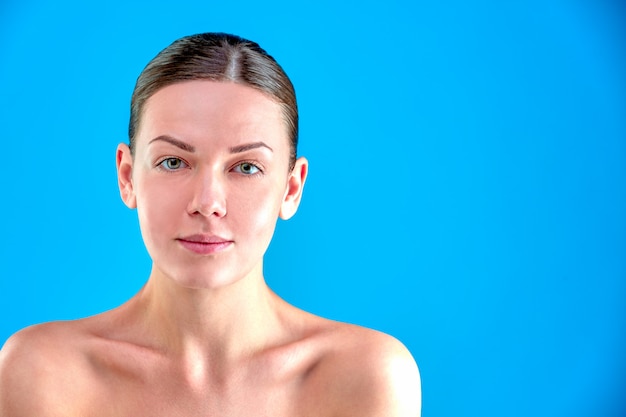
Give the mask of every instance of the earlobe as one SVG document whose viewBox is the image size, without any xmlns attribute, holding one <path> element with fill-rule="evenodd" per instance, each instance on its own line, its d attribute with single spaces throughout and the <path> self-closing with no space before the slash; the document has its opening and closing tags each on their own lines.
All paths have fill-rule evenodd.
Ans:
<svg viewBox="0 0 626 417">
<path fill-rule="evenodd" d="M 122 143 L 118 145 L 116 155 L 116 161 L 118 177 L 118 185 L 120 190 L 120 194 L 123 201 L 128 207 L 132 209 L 136 208 L 136 200 L 132 178 L 132 174 L 133 160 L 128 145 Z"/>
<path fill-rule="evenodd" d="M 296 212 L 301 200 L 304 186 L 308 173 L 308 161 L 303 157 L 297 158 L 297 160 L 289 176 L 287 186 L 279 214 L 281 219 L 286 220 L 292 217 Z"/>
</svg>

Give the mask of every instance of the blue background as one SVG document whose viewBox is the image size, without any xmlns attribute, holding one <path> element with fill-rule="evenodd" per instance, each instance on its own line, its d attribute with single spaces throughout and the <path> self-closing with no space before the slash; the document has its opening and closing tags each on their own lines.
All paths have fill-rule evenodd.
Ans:
<svg viewBox="0 0 626 417">
<path fill-rule="evenodd" d="M 268 283 L 288 301 L 320 315 L 380 329 L 401 339 L 413 353 L 423 373 L 423 416 L 626 416 L 626 11 L 618 1 L 395 1 L 211 2 L 135 2 L 5 1 L 0 4 L 0 140 L 5 161 L 2 174 L 3 239 L 0 254 L 0 343 L 21 327 L 44 321 L 78 318 L 115 307 L 133 295 L 147 279 L 150 263 L 140 239 L 135 212 L 127 210 L 118 197 L 114 159 L 116 144 L 126 140 L 129 100 L 136 77 L 148 60 L 177 37 L 204 31 L 226 31 L 256 40 L 281 63 L 296 85 L 301 113 L 301 153 L 310 159 L 311 170 L 301 211 L 289 222 L 280 222 L 265 265 Z"/>
</svg>

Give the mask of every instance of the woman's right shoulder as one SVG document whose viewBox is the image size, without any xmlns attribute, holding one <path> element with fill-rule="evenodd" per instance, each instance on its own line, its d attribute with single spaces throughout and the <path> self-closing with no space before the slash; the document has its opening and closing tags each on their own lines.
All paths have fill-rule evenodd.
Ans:
<svg viewBox="0 0 626 417">
<path fill-rule="evenodd" d="M 18 416 L 35 415 L 39 416 L 58 415 L 73 415 L 61 399 L 73 394 L 79 395 L 81 388 L 73 380 L 82 380 L 81 355 L 77 355 L 82 335 L 75 325 L 69 322 L 52 322 L 30 326 L 17 332 L 8 339 L 0 351 L 0 416 Z"/>
<path fill-rule="evenodd" d="M 0 363 L 3 371 L 6 367 L 16 367 L 16 363 L 24 365 L 51 357 L 55 357 L 68 351 L 68 345 L 71 346 L 70 342 L 78 336 L 75 327 L 69 322 L 50 322 L 30 326 L 23 329 L 12 335 L 6 342 L 0 351 Z"/>
</svg>

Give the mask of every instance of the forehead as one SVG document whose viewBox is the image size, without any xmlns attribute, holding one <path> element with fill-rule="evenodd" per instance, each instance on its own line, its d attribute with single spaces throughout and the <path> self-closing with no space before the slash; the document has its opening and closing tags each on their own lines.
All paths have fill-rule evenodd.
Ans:
<svg viewBox="0 0 626 417">
<path fill-rule="evenodd" d="M 253 88 L 232 82 L 200 81 L 195 80 L 173 84 L 160 89 L 149 98 L 144 106 L 138 138 L 140 140 L 164 134 L 173 135 L 183 140 L 198 141 L 209 139 L 217 139 L 233 141 L 255 139 L 273 142 L 277 146 L 283 143 L 288 146 L 288 133 L 280 105 L 265 94 Z"/>
</svg>

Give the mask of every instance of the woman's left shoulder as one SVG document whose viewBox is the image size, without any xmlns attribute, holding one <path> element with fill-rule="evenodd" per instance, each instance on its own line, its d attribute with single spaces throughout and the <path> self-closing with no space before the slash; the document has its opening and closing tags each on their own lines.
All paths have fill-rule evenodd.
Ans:
<svg viewBox="0 0 626 417">
<path fill-rule="evenodd" d="M 383 383 L 394 383 L 400 380 L 413 386 L 419 388 L 420 380 L 419 370 L 416 362 L 410 351 L 401 341 L 387 333 L 355 325 L 342 323 L 337 330 L 335 356 L 353 373 L 359 372 L 372 379 L 381 378 Z"/>
<path fill-rule="evenodd" d="M 344 415 L 375 416 L 419 416 L 421 409 L 421 383 L 420 374 L 416 361 L 405 345 L 395 337 L 382 332 L 350 324 L 336 323 L 328 338 L 329 346 L 324 368 L 330 373 L 338 396 L 338 404 L 346 408 Z"/>
</svg>

